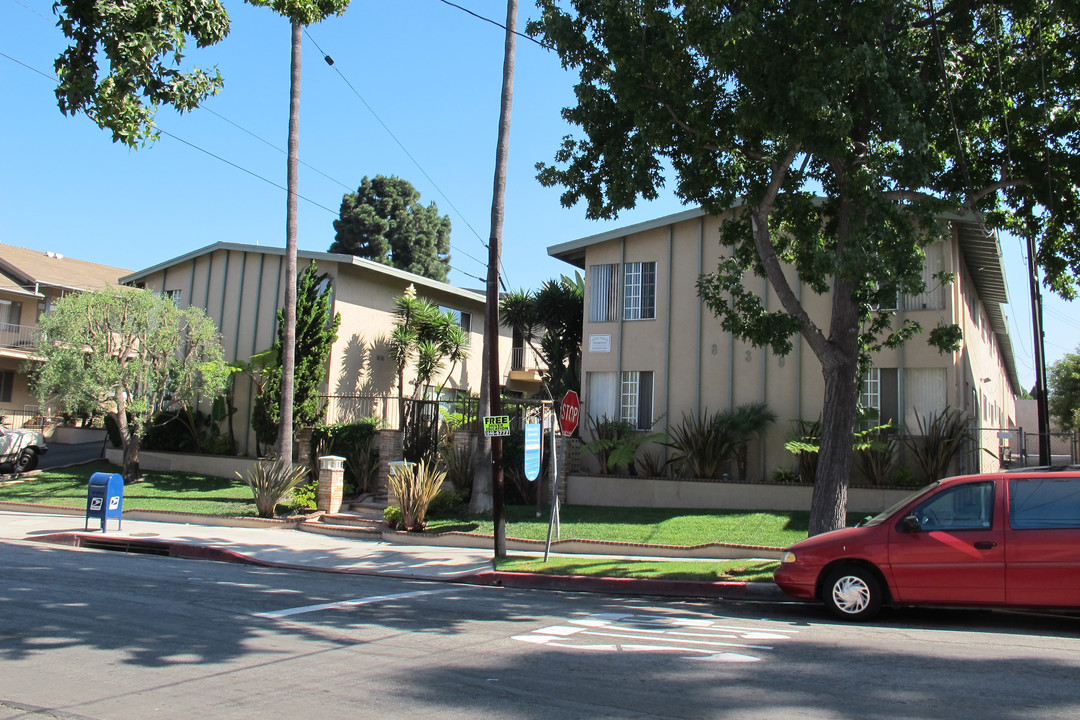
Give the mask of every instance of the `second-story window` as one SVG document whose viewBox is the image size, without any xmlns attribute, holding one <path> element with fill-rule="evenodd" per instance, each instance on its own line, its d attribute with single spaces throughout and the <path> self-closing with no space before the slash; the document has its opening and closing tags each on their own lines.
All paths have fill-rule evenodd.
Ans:
<svg viewBox="0 0 1080 720">
<path fill-rule="evenodd" d="M 590 266 L 589 317 L 589 322 L 615 322 L 618 318 L 619 281 L 618 274 L 619 264 L 605 264 Z"/>
<path fill-rule="evenodd" d="M 634 262 L 625 264 L 624 277 L 624 306 L 623 319 L 630 320 L 655 319 L 656 262 Z"/>
</svg>

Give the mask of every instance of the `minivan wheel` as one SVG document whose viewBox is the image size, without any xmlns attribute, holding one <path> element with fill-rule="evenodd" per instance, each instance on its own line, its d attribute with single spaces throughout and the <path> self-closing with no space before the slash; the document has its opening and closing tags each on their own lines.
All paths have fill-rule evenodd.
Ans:
<svg viewBox="0 0 1080 720">
<path fill-rule="evenodd" d="M 38 457 L 36 452 L 28 448 L 23 450 L 13 464 L 13 473 L 21 473 L 30 472 L 36 468 L 38 464 Z"/>
<path fill-rule="evenodd" d="M 825 605 L 834 615 L 844 620 L 859 621 L 870 619 L 878 613 L 883 601 L 883 593 L 880 582 L 870 570 L 847 565 L 831 572 L 824 583 L 822 593 Z"/>
</svg>

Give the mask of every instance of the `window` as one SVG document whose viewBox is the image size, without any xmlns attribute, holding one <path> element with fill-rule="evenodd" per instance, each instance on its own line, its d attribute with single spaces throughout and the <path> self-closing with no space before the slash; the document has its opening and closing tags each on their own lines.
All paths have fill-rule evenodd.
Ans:
<svg viewBox="0 0 1080 720">
<path fill-rule="evenodd" d="M 625 421 L 638 430 L 649 430 L 653 424 L 653 371 L 626 371 L 621 373 L 611 372 L 586 372 L 586 415 L 594 420 L 606 419 Z"/>
<path fill-rule="evenodd" d="M 440 311 L 444 313 L 448 313 L 453 316 L 455 322 L 463 331 L 465 335 L 465 345 L 471 345 L 471 313 L 466 312 L 444 306 L 440 306 Z"/>
<path fill-rule="evenodd" d="M 181 305 L 182 297 L 182 290 L 178 289 L 174 289 L 172 290 L 166 290 L 162 292 L 162 296 L 172 299 L 175 304 L 179 307 Z"/>
<path fill-rule="evenodd" d="M 620 419 L 630 423 L 636 430 L 650 430 L 653 424 L 652 409 L 653 381 L 653 373 L 649 371 L 642 372 L 634 371 L 622 372 L 620 399 Z"/>
<path fill-rule="evenodd" d="M 1047 478 L 1027 480 L 1009 480 L 1009 518 L 1010 526 L 1015 529 L 1037 529 L 1080 528 L 1080 479 L 1072 478 Z"/>
<path fill-rule="evenodd" d="M 930 531 L 977 530 L 992 528 L 993 514 L 994 482 L 971 482 L 943 491 L 917 507 L 913 513 L 923 530 Z"/>
<path fill-rule="evenodd" d="M 623 319 L 630 320 L 655 319 L 656 262 L 635 262 L 625 264 L 624 275 L 624 304 Z"/>
<path fill-rule="evenodd" d="M 41 318 L 50 313 L 54 309 L 55 305 L 59 298 L 47 296 L 45 298 L 37 303 L 37 314 L 36 321 L 40 324 Z"/>
<path fill-rule="evenodd" d="M 607 264 L 605 265 L 595 265 L 590 267 L 590 301 L 589 322 L 613 322 L 617 320 L 618 304 L 618 264 Z"/>
<path fill-rule="evenodd" d="M 10 331 L 15 329 L 7 326 L 17 326 L 21 324 L 22 302 L 6 300 L 0 300 L 0 323 L 4 326 L 4 329 Z"/>
<path fill-rule="evenodd" d="M 924 248 L 925 258 L 921 276 L 924 287 L 923 293 L 915 295 L 905 295 L 903 302 L 905 309 L 910 310 L 932 309 L 936 310 L 945 309 L 946 287 L 935 275 L 943 271 L 945 267 L 944 243 L 936 243 Z"/>
<path fill-rule="evenodd" d="M 922 419 L 924 426 L 929 415 L 942 413 L 947 408 L 947 394 L 946 372 L 945 368 L 908 368 L 905 372 L 905 424 L 912 432 L 917 432 L 918 425 L 916 415 Z"/>
<path fill-rule="evenodd" d="M 866 429 L 872 428 L 892 422 L 895 427 L 898 420 L 899 401 L 898 394 L 898 372 L 896 368 L 870 368 L 862 377 L 860 396 L 859 400 L 862 408 L 866 410 L 874 410 L 873 415 L 867 418 L 864 424 Z"/>
<path fill-rule="evenodd" d="M 15 372 L 10 371 L 0 371 L 0 402 L 4 402 L 8 403 L 12 401 L 14 378 Z"/>
</svg>

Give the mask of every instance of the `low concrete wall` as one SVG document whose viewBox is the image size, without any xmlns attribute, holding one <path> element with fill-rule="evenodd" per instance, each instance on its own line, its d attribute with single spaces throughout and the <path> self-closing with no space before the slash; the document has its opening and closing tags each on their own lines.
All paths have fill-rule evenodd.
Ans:
<svg viewBox="0 0 1080 720">
<path fill-rule="evenodd" d="M 809 486 L 768 484 L 704 482 L 609 476 L 575 476 L 567 478 L 567 503 L 577 505 L 639 507 L 694 508 L 706 509 L 792 511 L 809 510 L 813 488 Z M 853 488 L 849 490 L 848 512 L 876 514 L 910 494 L 912 490 Z"/>
<path fill-rule="evenodd" d="M 60 444 L 77 444 L 95 442 L 104 442 L 106 435 L 106 431 L 102 429 L 79 428 L 59 426 L 55 426 L 46 434 L 48 442 L 54 442 Z"/>
<path fill-rule="evenodd" d="M 140 468 L 146 470 L 187 472 L 222 478 L 235 479 L 237 471 L 242 475 L 255 464 L 256 460 L 252 458 L 214 455 L 202 455 L 145 451 L 140 451 L 139 456 Z M 106 448 L 106 459 L 113 464 L 123 465 L 123 451 L 117 448 Z"/>
</svg>

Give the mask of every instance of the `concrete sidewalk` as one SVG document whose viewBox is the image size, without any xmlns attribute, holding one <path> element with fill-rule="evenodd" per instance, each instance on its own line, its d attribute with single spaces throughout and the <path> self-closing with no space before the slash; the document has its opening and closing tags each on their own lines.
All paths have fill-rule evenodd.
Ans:
<svg viewBox="0 0 1080 720">
<path fill-rule="evenodd" d="M 738 599 L 780 599 L 785 596 L 772 583 L 702 582 L 575 577 L 496 572 L 493 567 L 493 549 L 393 543 L 378 539 L 332 536 L 300 531 L 285 523 L 238 519 L 235 524 L 221 525 L 229 519 L 181 516 L 186 522 L 172 521 L 173 515 L 133 512 L 138 518 L 109 519 L 103 534 L 99 520 L 92 520 L 87 530 L 83 513 L 69 509 L 23 506 L 13 510 L 10 503 L 0 513 L 0 540 L 47 542 L 85 548 L 122 550 L 189 558 L 247 563 L 282 568 L 528 588 L 613 593 L 617 594 Z M 615 553 L 616 557 L 636 557 L 631 554 Z M 216 524 L 201 524 L 202 519 Z"/>
</svg>

